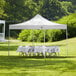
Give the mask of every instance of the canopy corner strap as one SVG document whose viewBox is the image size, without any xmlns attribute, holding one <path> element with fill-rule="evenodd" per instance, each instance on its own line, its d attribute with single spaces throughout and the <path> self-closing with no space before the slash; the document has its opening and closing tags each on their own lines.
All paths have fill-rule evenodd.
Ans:
<svg viewBox="0 0 76 76">
<path fill-rule="evenodd" d="M 21 30 L 22 29 L 38 29 L 36 30 L 41 29 L 43 29 L 44 31 L 44 46 L 45 44 L 45 30 L 47 29 L 59 29 L 66 30 L 66 39 L 68 38 L 68 34 L 67 33 L 68 33 L 67 29 L 67 25 L 63 24 L 61 24 L 55 23 L 50 21 L 38 14 L 36 16 L 29 20 L 22 23 L 9 25 L 9 39 L 10 37 L 10 30 L 14 29 L 18 30 L 17 29 Z M 10 48 L 8 51 L 8 57 L 10 54 Z M 9 41 L 8 46 L 9 48 L 10 44 L 9 46 L 10 43 L 10 40 L 7 41 Z M 67 52 L 67 57 L 68 55 L 68 49 L 66 50 Z M 66 42 L 67 42 L 68 41 L 66 41 Z M 67 48 L 68 48 L 68 47 L 67 46 Z"/>
</svg>

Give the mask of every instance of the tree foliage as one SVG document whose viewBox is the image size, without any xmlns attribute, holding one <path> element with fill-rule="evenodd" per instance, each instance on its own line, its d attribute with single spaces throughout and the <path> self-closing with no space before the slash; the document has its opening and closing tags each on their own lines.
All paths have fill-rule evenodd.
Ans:
<svg viewBox="0 0 76 76">
<path fill-rule="evenodd" d="M 37 14 L 38 13 L 50 20 L 56 20 L 62 17 L 63 16 L 68 14 L 68 12 L 73 12 L 72 3 L 70 2 L 61 2 L 57 0 L 4 0 L 6 1 L 5 12 L 6 13 L 8 17 L 5 19 L 8 20 L 14 21 L 21 22 L 25 20 L 27 20 L 31 18 Z"/>
<path fill-rule="evenodd" d="M 27 33 L 27 30 L 24 30 L 20 33 L 19 38 L 20 40 L 25 41 L 33 41 L 34 38 L 34 41 L 43 42 L 44 40 L 44 31 L 42 30 L 34 30 L 32 31 L 33 30 L 29 30 Z M 62 18 L 55 22 L 63 24 L 67 24 L 68 28 L 68 34 L 69 38 L 74 37 L 76 36 L 76 14 L 72 14 L 68 16 L 66 16 Z M 61 40 L 66 38 L 66 31 L 64 30 L 46 30 L 46 34 L 45 32 L 46 37 L 46 39 L 45 37 L 46 42 L 51 41 L 56 41 Z M 34 35 L 33 34 L 34 31 Z M 28 36 L 27 37 L 27 35 L 28 35 Z M 26 38 L 25 39 L 25 37 L 26 37 Z"/>
<path fill-rule="evenodd" d="M 45 17 L 50 20 L 56 20 L 63 16 L 63 15 L 67 15 L 64 13 L 66 11 L 63 11 L 63 9 L 59 1 L 57 0 L 44 0 L 43 6 L 42 6 L 41 10 L 41 14 Z"/>
<path fill-rule="evenodd" d="M 6 16 L 4 8 L 5 6 L 5 0 L 0 0 L 0 18 L 2 19 Z"/>
<path fill-rule="evenodd" d="M 66 11 L 67 14 L 74 13 L 74 5 L 73 7 L 72 2 L 62 1 L 64 2 L 61 2 L 62 7 L 64 11 Z"/>
<path fill-rule="evenodd" d="M 74 14 L 72 14 L 68 16 L 66 16 L 57 21 L 58 23 L 67 24 L 68 28 L 68 36 L 71 37 L 75 37 L 76 35 L 76 13 Z"/>
<path fill-rule="evenodd" d="M 17 38 L 23 41 L 29 41 L 29 42 L 34 40 L 34 42 L 43 42 L 44 40 L 44 30 L 22 30 L 23 31 L 19 34 L 19 38 Z M 65 39 L 65 35 L 66 35 L 64 30 L 63 32 L 60 30 L 45 30 L 46 31 L 45 34 L 45 41 L 47 42 L 51 41 L 49 42 L 53 41 L 57 41 L 60 40 Z M 63 35 L 63 33 L 64 33 L 64 34 Z"/>
<path fill-rule="evenodd" d="M 76 0 L 0 0 L 0 19 L 3 19 L 6 20 L 6 34 L 8 36 L 8 29 L 9 27 L 8 26 L 9 26 L 9 24 L 15 24 L 15 23 L 19 23 L 24 21 L 26 21 L 32 18 L 34 16 L 39 13 L 41 15 L 50 20 L 57 20 L 66 15 L 70 14 L 70 13 L 74 13 L 76 9 L 76 6 L 75 6 Z M 59 34 L 60 31 L 56 31 L 59 32 L 57 34 L 54 34 L 54 33 L 57 33 L 52 31 L 47 31 L 48 33 L 46 35 L 47 35 L 46 41 L 49 41 L 49 38 L 50 38 L 50 33 L 52 36 L 56 36 L 58 34 L 58 36 L 61 36 L 61 34 Z M 39 40 L 36 40 L 37 37 L 36 36 L 39 36 L 39 39 L 41 39 L 40 41 L 43 41 L 43 33 L 40 30 L 39 33 L 38 32 L 37 30 L 35 31 L 36 32 L 36 36 L 34 37 L 36 41 L 39 41 Z M 32 35 L 31 35 L 32 32 L 29 31 L 31 33 L 29 34 L 28 39 L 26 38 L 27 36 L 25 38 L 23 36 L 21 33 L 19 37 L 22 35 L 22 37 L 24 38 L 23 40 L 25 40 L 25 38 L 27 39 L 27 41 L 31 41 L 32 38 Z M 13 34 L 11 36 L 13 36 L 14 33 L 14 36 L 16 36 L 17 37 L 18 34 L 17 33 L 19 33 L 20 31 L 17 32 L 17 31 L 12 31 L 11 33 Z M 53 41 L 53 39 L 55 40 L 57 40 L 57 39 L 55 39 L 55 37 L 52 37 L 53 39 L 51 39 L 50 41 Z M 21 31 L 22 33 L 27 33 L 28 31 Z M 53 33 L 54 35 L 52 35 Z M 49 33 L 49 32 L 51 32 Z M 25 36 L 25 34 L 24 35 Z M 70 2 L 71 1 L 71 2 Z M 74 2 L 75 2 L 75 3 Z M 72 3 L 73 3 L 73 4 Z M 74 5 L 73 4 L 74 4 Z M 40 33 L 40 34 L 39 33 Z M 39 35 L 38 35 L 39 34 Z M 42 35 L 42 36 L 41 36 Z"/>
</svg>

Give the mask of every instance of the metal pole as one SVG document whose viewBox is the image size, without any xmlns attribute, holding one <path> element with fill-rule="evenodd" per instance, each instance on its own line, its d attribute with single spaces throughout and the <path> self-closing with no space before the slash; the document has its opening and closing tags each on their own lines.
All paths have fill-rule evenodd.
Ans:
<svg viewBox="0 0 76 76">
<path fill-rule="evenodd" d="M 66 28 L 66 54 L 68 57 L 68 32 Z"/>
<path fill-rule="evenodd" d="M 45 44 L 45 28 L 44 30 L 44 46 Z M 45 53 L 44 58 L 46 58 L 46 54 Z M 45 52 L 45 47 L 44 50 Z"/>
<path fill-rule="evenodd" d="M 4 27 L 3 31 L 4 35 L 4 40 L 5 38 L 5 24 L 4 22 Z"/>
<path fill-rule="evenodd" d="M 44 46 L 45 44 L 45 28 L 44 30 Z"/>
<path fill-rule="evenodd" d="M 10 54 L 10 30 L 9 28 L 9 33 L 8 44 L 8 57 Z"/>
<path fill-rule="evenodd" d="M 32 37 L 33 38 L 32 41 L 33 39 L 32 43 L 33 47 L 34 45 L 34 31 L 32 29 Z"/>
</svg>

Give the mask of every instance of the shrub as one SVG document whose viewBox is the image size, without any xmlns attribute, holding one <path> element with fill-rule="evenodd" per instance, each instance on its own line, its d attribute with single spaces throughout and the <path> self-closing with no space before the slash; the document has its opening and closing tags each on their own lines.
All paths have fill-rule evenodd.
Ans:
<svg viewBox="0 0 76 76">
<path fill-rule="evenodd" d="M 25 41 L 29 41 L 29 42 L 34 40 L 34 42 L 43 42 L 44 40 L 44 30 L 24 30 L 20 33 L 19 38 L 20 40 Z M 62 34 L 61 30 L 46 30 L 45 33 L 45 40 L 46 42 L 51 41 L 55 41 L 60 40 L 65 38 L 63 37 Z"/>
<path fill-rule="evenodd" d="M 64 31 L 60 30 L 47 30 L 48 40 L 49 41 L 58 41 L 66 38 L 65 37 L 66 34 L 62 35 L 64 34 L 62 33 L 66 31 L 62 30 Z"/>
<path fill-rule="evenodd" d="M 18 39 L 22 41 L 27 41 L 28 39 L 29 34 L 30 35 L 31 30 L 22 30 L 20 34 L 19 35 Z"/>
</svg>

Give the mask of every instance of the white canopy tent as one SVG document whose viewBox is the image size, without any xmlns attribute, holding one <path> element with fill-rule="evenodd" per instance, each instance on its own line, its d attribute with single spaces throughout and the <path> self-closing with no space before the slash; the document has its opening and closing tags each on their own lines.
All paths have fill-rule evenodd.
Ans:
<svg viewBox="0 0 76 76">
<path fill-rule="evenodd" d="M 4 20 L 0 20 L 0 24 L 3 24 L 2 32 L 0 34 L 0 42 L 5 42 L 5 21 Z"/>
<path fill-rule="evenodd" d="M 10 35 L 10 30 L 15 29 L 44 29 L 42 30 L 51 29 L 61 29 L 66 30 L 66 38 L 68 38 L 67 33 L 67 25 L 63 24 L 61 24 L 55 23 L 50 21 L 38 14 L 36 16 L 29 20 L 22 23 L 16 24 L 11 24 L 9 27 L 9 37 Z M 45 42 L 45 30 L 44 32 L 44 44 Z M 8 54 L 9 56 L 9 51 Z"/>
<path fill-rule="evenodd" d="M 43 17 L 38 14 L 36 16 L 29 20 L 22 23 L 10 25 L 9 28 L 10 29 L 67 29 L 67 26 L 63 24 L 60 24 L 52 22 Z"/>
</svg>

